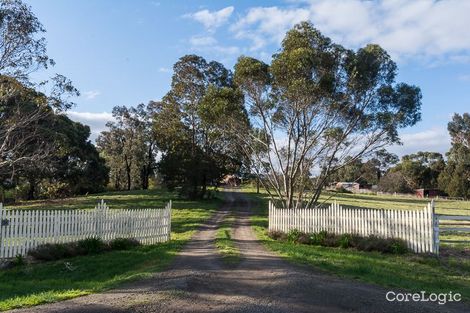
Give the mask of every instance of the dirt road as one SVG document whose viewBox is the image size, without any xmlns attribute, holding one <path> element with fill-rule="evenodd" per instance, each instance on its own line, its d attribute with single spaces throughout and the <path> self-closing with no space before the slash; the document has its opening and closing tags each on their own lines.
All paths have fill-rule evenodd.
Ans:
<svg viewBox="0 0 470 313">
<path fill-rule="evenodd" d="M 453 305 L 441 305 L 426 303 L 391 303 L 386 301 L 385 295 L 388 290 L 377 286 L 342 279 L 288 263 L 267 250 L 257 241 L 249 223 L 249 202 L 240 192 L 227 192 L 225 204 L 201 229 L 175 260 L 167 271 L 156 274 L 153 278 L 132 283 L 108 292 L 87 296 L 66 301 L 17 311 L 15 312 L 100 312 L 282 312 L 455 312 L 470 312 L 470 307 L 461 304 Z M 242 253 L 242 261 L 235 265 L 226 265 L 222 261 L 213 243 L 218 224 L 231 209 L 237 216 L 233 237 Z"/>
</svg>

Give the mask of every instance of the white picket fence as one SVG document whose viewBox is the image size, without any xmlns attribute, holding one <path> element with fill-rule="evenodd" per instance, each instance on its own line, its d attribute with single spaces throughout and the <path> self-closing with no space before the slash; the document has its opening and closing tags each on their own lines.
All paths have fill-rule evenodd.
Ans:
<svg viewBox="0 0 470 313">
<path fill-rule="evenodd" d="M 25 255 L 29 250 L 46 243 L 63 243 L 76 241 L 91 237 L 98 237 L 106 241 L 118 238 L 134 238 L 143 244 L 151 244 L 169 241 L 171 228 L 171 201 L 162 209 L 110 209 L 103 200 L 92 210 L 6 210 L 0 202 L 0 258 L 10 258 L 20 255 Z"/>
<path fill-rule="evenodd" d="M 363 208 L 345 208 L 335 202 L 328 207 L 322 208 L 300 209 L 286 209 L 276 208 L 271 201 L 269 207 L 269 230 L 287 232 L 294 229 L 304 232 L 311 233 L 326 231 L 337 234 L 357 234 L 361 236 L 374 235 L 385 238 L 399 238 L 405 240 L 412 251 L 419 253 L 439 253 L 439 221 L 435 213 L 434 202 L 429 203 L 424 209 L 418 210 L 369 209 Z"/>
</svg>

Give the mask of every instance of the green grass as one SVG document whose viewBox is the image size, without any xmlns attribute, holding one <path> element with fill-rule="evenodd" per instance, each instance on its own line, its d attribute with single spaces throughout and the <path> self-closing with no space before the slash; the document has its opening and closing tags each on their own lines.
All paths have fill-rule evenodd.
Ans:
<svg viewBox="0 0 470 313">
<path fill-rule="evenodd" d="M 312 266 L 323 271 L 343 277 L 380 285 L 385 287 L 405 289 L 410 291 L 447 292 L 451 291 L 461 293 L 465 300 L 470 300 L 470 258 L 461 257 L 458 253 L 439 258 L 428 256 L 411 254 L 401 255 L 391 255 L 372 252 L 363 252 L 350 249 L 333 248 L 307 245 L 298 245 L 291 243 L 275 241 L 267 236 L 267 228 L 268 224 L 266 208 L 268 199 L 265 194 L 256 195 L 253 191 L 246 193 L 255 200 L 257 205 L 254 209 L 254 214 L 251 219 L 253 227 L 258 237 L 266 247 L 291 261 Z"/>
<path fill-rule="evenodd" d="M 216 238 L 215 243 L 216 247 L 221 254 L 225 263 L 234 264 L 240 261 L 240 251 L 236 246 L 232 238 L 232 226 L 235 219 L 233 215 L 227 215 L 224 219 L 220 225 L 216 233 Z"/>
<path fill-rule="evenodd" d="M 162 270 L 167 267 L 177 253 L 190 238 L 200 224 L 211 216 L 220 203 L 220 199 L 199 202 L 180 200 L 175 194 L 160 190 L 116 192 L 44 203 L 44 202 L 25 203 L 22 208 L 49 208 L 53 209 L 68 208 L 92 208 L 99 199 L 104 198 L 107 202 L 111 209 L 128 207 L 141 208 L 162 207 L 169 199 L 173 199 L 171 242 L 155 245 L 139 247 L 131 250 L 110 252 L 94 255 L 71 258 L 59 261 L 22 266 L 7 270 L 0 270 L 0 310 L 4 310 L 62 300 L 93 293 L 104 291 L 127 281 L 149 277 L 154 273 Z"/>
</svg>

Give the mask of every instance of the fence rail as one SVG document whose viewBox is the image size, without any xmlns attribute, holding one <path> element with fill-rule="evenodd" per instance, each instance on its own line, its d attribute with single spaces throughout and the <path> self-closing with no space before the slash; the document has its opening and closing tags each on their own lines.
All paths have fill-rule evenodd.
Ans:
<svg viewBox="0 0 470 313">
<path fill-rule="evenodd" d="M 27 251 L 45 243 L 62 243 L 71 242 L 91 237 L 98 237 L 106 241 L 118 238 L 135 238 L 143 244 L 152 244 L 170 240 L 171 222 L 171 201 L 167 203 L 163 209 L 110 209 L 103 200 L 92 210 L 6 210 L 0 202 L 0 258 L 10 258 L 19 255 L 25 255 Z"/>
<path fill-rule="evenodd" d="M 426 207 L 420 210 L 402 210 L 358 208 L 344 208 L 335 202 L 328 207 L 324 208 L 298 209 L 286 209 L 276 208 L 271 201 L 269 207 L 269 230 L 287 232 L 293 229 L 309 233 L 313 232 L 326 231 L 338 234 L 350 233 L 365 236 L 374 235 L 385 238 L 399 238 L 405 240 L 410 249 L 418 253 L 439 253 L 439 222 L 435 213 L 434 202 L 429 203 Z"/>
<path fill-rule="evenodd" d="M 447 215 L 437 214 L 438 226 L 438 232 L 454 232 L 461 233 L 463 232 L 470 233 L 470 224 L 466 222 L 470 222 L 470 216 L 462 215 Z M 463 240 L 448 240 L 444 239 L 439 242 L 450 243 L 469 243 L 470 239 Z M 441 223 L 441 221 L 446 221 L 446 223 Z"/>
</svg>

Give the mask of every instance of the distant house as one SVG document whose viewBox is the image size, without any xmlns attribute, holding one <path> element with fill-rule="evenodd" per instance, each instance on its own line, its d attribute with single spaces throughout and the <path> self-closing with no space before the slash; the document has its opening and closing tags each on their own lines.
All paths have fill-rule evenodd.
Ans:
<svg viewBox="0 0 470 313">
<path fill-rule="evenodd" d="M 433 198 L 438 196 L 441 194 L 440 190 L 436 189 L 426 189 L 422 188 L 420 189 L 416 189 L 415 191 L 415 195 L 419 198 Z"/>
<path fill-rule="evenodd" d="M 232 187 L 236 187 L 240 186 L 241 180 L 238 176 L 234 175 L 225 175 L 222 180 L 222 184 L 228 186 Z"/>
<path fill-rule="evenodd" d="M 356 182 L 337 182 L 335 186 L 336 189 L 340 189 L 342 188 L 352 192 L 359 191 L 360 187 L 360 184 Z"/>
</svg>

